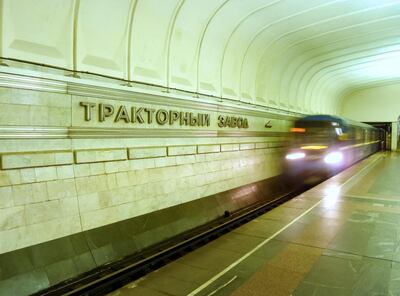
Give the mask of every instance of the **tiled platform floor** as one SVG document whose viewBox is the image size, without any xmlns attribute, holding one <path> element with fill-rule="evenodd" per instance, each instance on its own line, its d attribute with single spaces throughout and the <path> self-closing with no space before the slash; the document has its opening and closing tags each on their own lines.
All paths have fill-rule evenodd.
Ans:
<svg viewBox="0 0 400 296">
<path fill-rule="evenodd" d="M 400 181 L 400 156 L 393 153 L 378 153 L 290 201 L 226 235 L 158 270 L 110 294 L 114 296 L 119 295 L 143 295 L 147 296 L 160 295 L 232 295 L 236 296 L 271 295 L 400 295 Z"/>
</svg>

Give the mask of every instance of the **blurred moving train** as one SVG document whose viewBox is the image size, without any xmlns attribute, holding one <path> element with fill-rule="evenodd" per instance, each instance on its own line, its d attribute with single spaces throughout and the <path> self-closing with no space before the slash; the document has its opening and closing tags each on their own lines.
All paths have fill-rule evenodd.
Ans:
<svg viewBox="0 0 400 296">
<path fill-rule="evenodd" d="M 382 149 L 385 138 L 385 131 L 366 124 L 344 119 L 338 116 L 324 115 L 312 115 L 296 120 L 291 130 L 291 144 L 285 156 L 284 167 L 284 175 L 288 180 L 298 184 L 301 182 L 308 184 L 313 183 L 329 176 L 374 153 Z"/>
</svg>

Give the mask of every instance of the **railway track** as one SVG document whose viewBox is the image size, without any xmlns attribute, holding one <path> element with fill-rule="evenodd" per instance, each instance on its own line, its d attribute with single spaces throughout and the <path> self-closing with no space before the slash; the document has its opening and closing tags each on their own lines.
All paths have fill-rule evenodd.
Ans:
<svg viewBox="0 0 400 296">
<path fill-rule="evenodd" d="M 300 188 L 261 204 L 257 204 L 234 213 L 225 212 L 223 217 L 209 224 L 199 227 L 192 231 L 183 234 L 176 238 L 154 247 L 144 252 L 139 255 L 129 256 L 115 262 L 102 266 L 71 280 L 66 281 L 34 294 L 33 296 L 83 295 L 104 295 L 113 291 L 137 279 L 198 248 L 259 216 L 283 203 L 304 191 L 304 188 Z"/>
</svg>

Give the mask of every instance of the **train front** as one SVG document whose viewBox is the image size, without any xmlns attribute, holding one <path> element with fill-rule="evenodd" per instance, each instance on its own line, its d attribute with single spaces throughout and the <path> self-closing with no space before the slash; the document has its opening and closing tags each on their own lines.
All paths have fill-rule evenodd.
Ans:
<svg viewBox="0 0 400 296">
<path fill-rule="evenodd" d="M 342 151 L 345 135 L 343 131 L 345 128 L 345 123 L 338 118 L 323 115 L 307 116 L 294 122 L 294 126 L 291 130 L 291 145 L 285 155 L 284 166 L 284 175 L 292 182 L 310 184 L 322 180 L 340 169 L 344 166 L 344 156 Z"/>
</svg>

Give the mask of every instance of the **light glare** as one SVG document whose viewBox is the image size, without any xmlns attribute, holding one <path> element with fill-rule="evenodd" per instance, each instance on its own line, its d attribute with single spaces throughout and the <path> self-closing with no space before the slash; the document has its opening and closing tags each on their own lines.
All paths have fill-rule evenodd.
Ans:
<svg viewBox="0 0 400 296">
<path fill-rule="evenodd" d="M 324 203 L 325 207 L 330 208 L 335 208 L 338 201 L 339 197 L 341 193 L 340 186 L 337 185 L 337 184 L 333 184 L 328 186 L 324 189 L 324 198 L 325 196 Z"/>
<path fill-rule="evenodd" d="M 303 133 L 307 130 L 304 128 L 291 128 L 291 132 L 294 132 Z"/>
<path fill-rule="evenodd" d="M 305 157 L 305 153 L 299 152 L 295 152 L 297 153 L 293 153 L 287 154 L 285 158 L 289 160 L 293 160 L 300 159 Z"/>
<path fill-rule="evenodd" d="M 306 145 L 308 146 L 303 146 L 299 149 L 306 150 L 318 150 L 327 148 L 327 146 L 323 145 Z"/>
<path fill-rule="evenodd" d="M 338 164 L 342 162 L 343 158 L 343 154 L 340 152 L 339 152 L 335 151 L 337 152 L 332 152 L 328 154 L 324 157 L 324 162 L 328 164 Z"/>
</svg>

